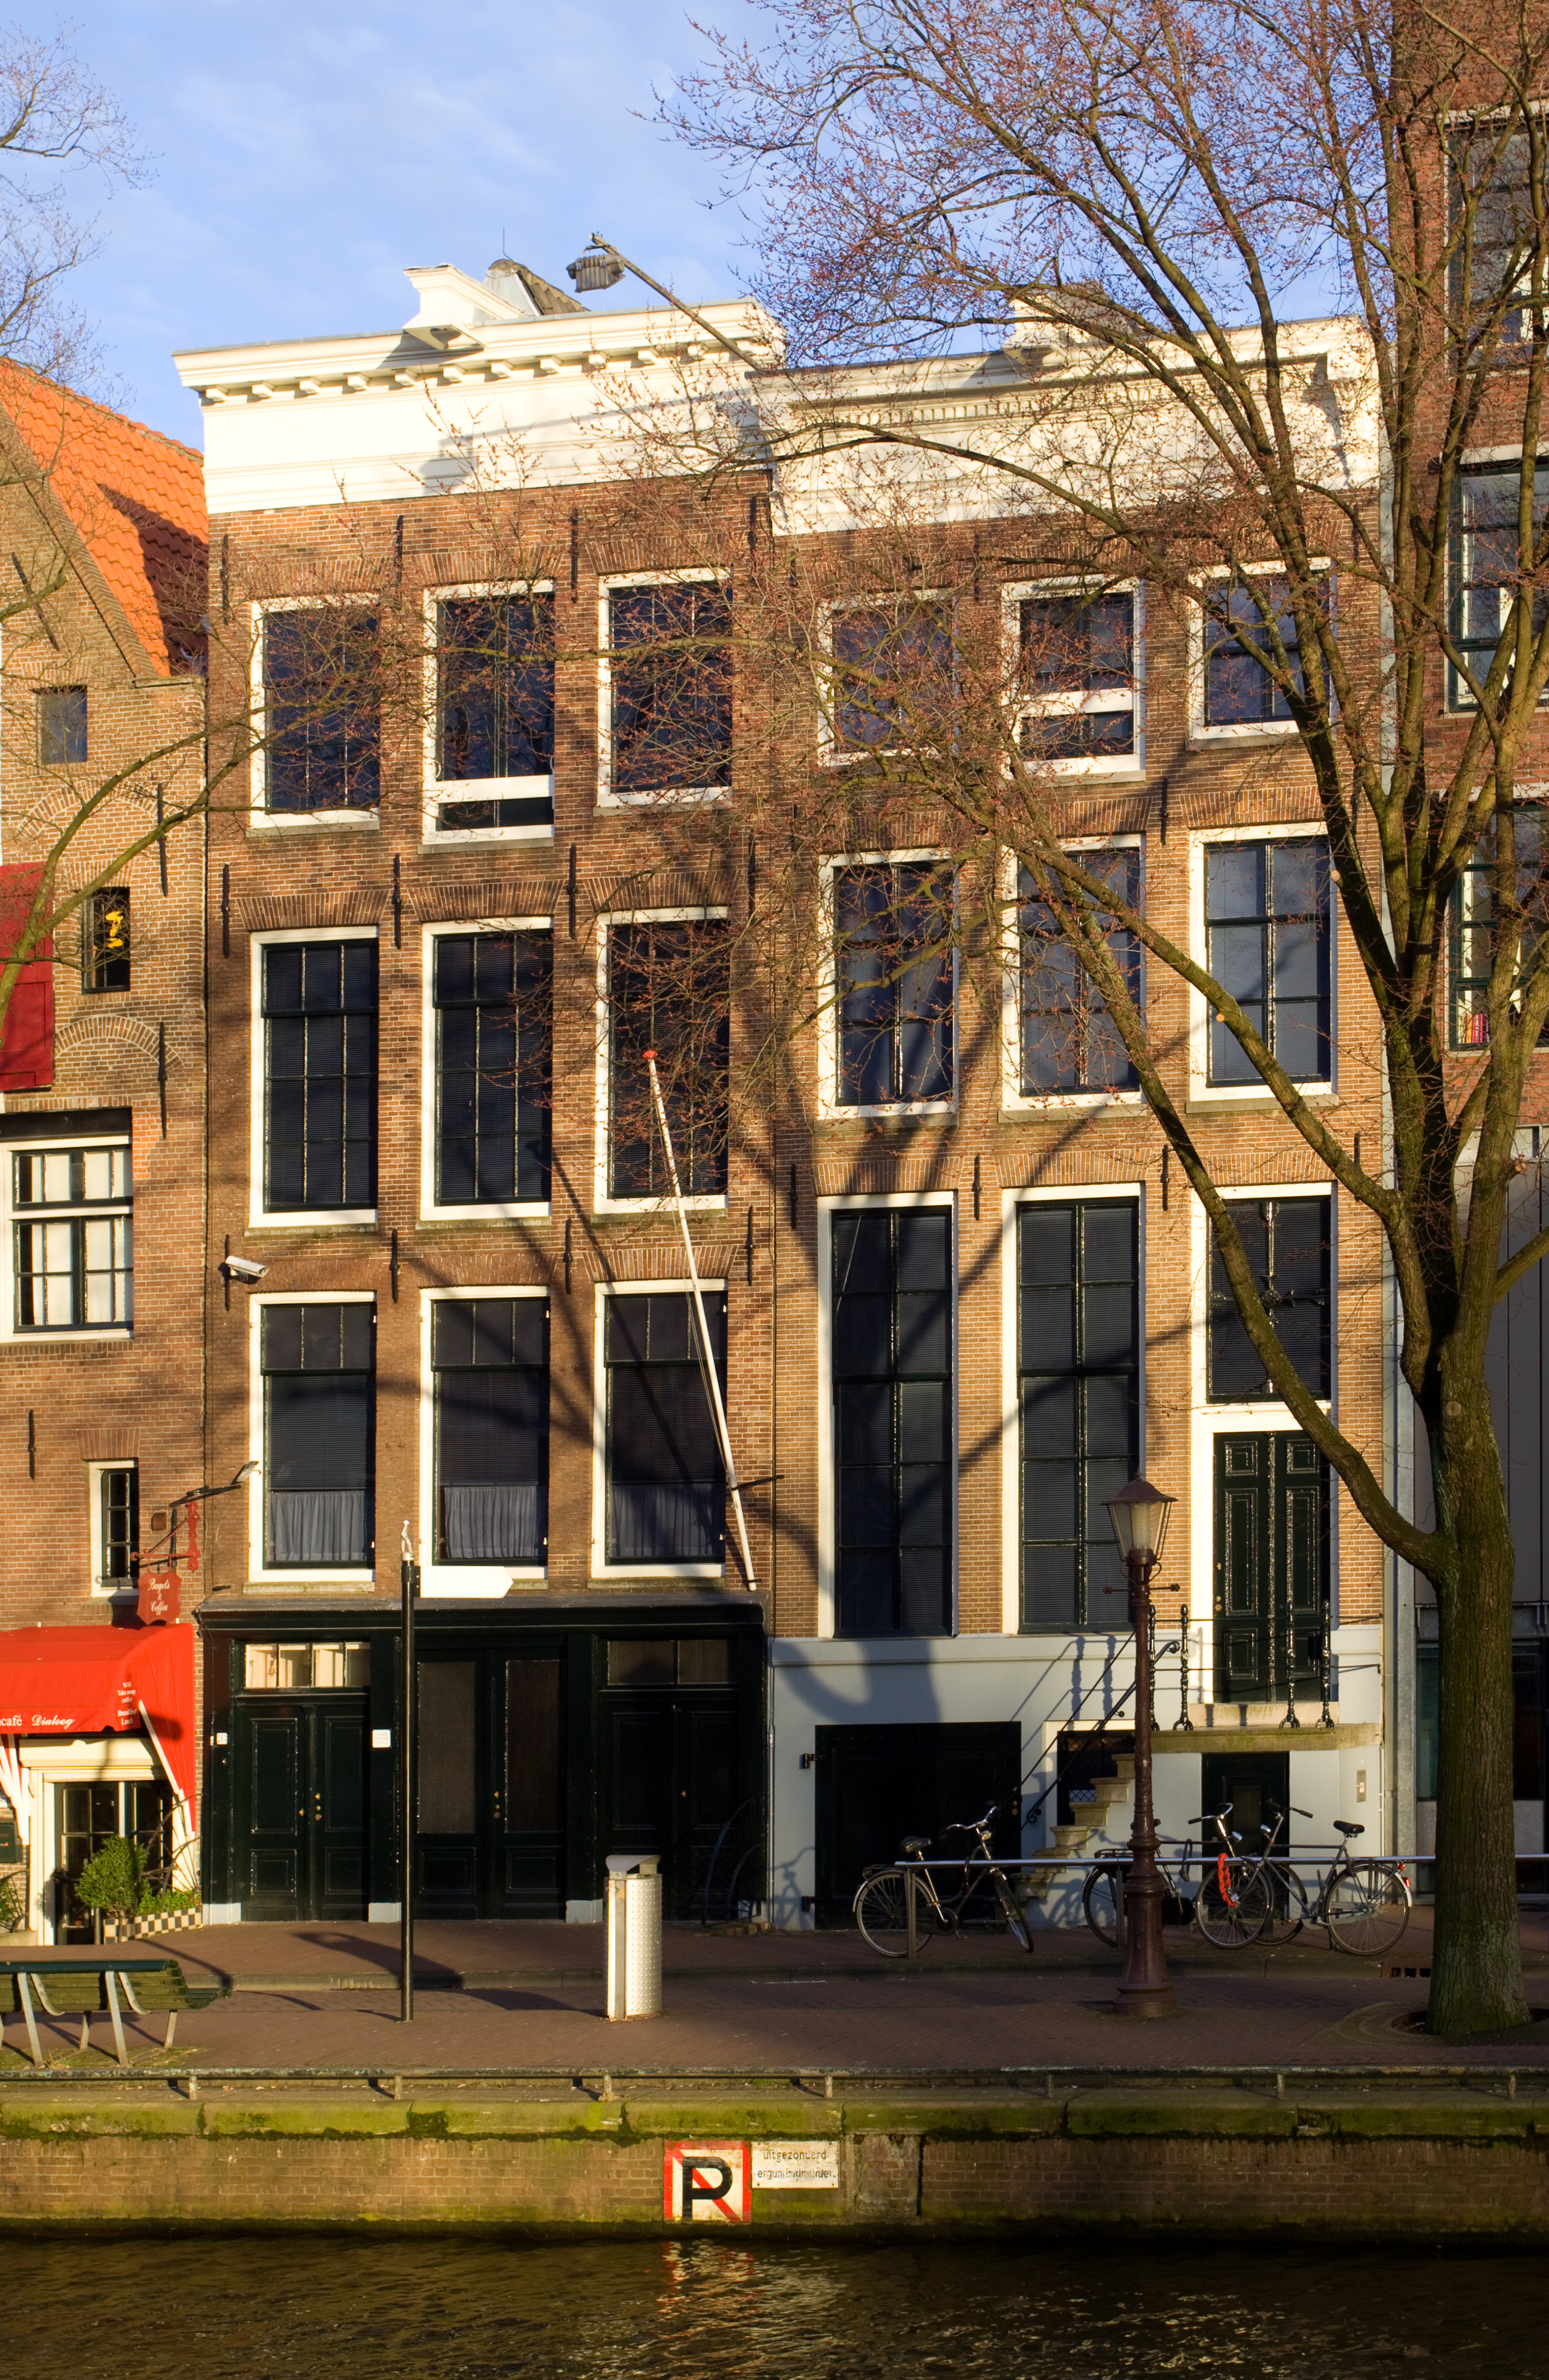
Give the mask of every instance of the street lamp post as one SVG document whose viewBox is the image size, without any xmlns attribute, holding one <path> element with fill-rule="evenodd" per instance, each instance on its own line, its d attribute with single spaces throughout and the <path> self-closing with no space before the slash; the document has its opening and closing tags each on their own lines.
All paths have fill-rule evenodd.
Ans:
<svg viewBox="0 0 1549 2380">
<path fill-rule="evenodd" d="M 1160 1559 L 1173 1500 L 1138 1475 L 1106 1503 L 1118 1548 L 1125 1566 L 1135 1648 L 1135 1795 L 1128 1871 L 1124 1885 L 1125 1959 L 1115 2011 L 1125 2018 L 1150 2019 L 1174 2012 L 1175 2005 L 1162 1942 L 1163 1882 L 1156 1865 L 1158 1840 L 1154 1814 L 1152 1767 L 1153 1699 L 1150 1582 Z"/>
</svg>

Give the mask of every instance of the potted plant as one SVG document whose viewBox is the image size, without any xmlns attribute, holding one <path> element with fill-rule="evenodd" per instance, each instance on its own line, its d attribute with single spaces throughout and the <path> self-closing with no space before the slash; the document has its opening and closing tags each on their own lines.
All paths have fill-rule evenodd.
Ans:
<svg viewBox="0 0 1549 2380">
<path fill-rule="evenodd" d="M 79 1905 L 93 1912 L 102 1922 L 116 1929 L 130 1925 L 139 1911 L 146 1883 L 146 1859 L 140 1846 L 122 1835 L 109 1838 L 74 1879 L 74 1894 Z"/>
</svg>

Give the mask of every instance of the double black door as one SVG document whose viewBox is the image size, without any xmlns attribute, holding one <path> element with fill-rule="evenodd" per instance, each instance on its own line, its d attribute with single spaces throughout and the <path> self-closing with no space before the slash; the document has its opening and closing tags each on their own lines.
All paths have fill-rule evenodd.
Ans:
<svg viewBox="0 0 1549 2380">
<path fill-rule="evenodd" d="M 604 1853 L 655 1853 L 661 1863 L 665 1912 L 679 1917 L 697 1916 L 718 1844 L 750 1797 L 741 1773 L 738 1708 L 733 1694 L 696 1689 L 680 1692 L 613 1692 L 604 1694 L 601 1815 Z M 759 1898 L 763 1888 L 749 1873 L 745 1897 Z"/>
<path fill-rule="evenodd" d="M 248 1920 L 360 1919 L 366 1915 L 367 1697 L 332 1693 L 324 1699 L 269 1700 L 245 1709 L 238 1740 L 236 1826 L 242 1912 Z"/>
<path fill-rule="evenodd" d="M 558 1647 L 512 1655 L 491 1650 L 438 1653 L 418 1662 L 418 1720 L 417 1907 L 422 1915 L 466 1918 L 563 1918 L 563 1658 Z"/>
<path fill-rule="evenodd" d="M 948 1859 L 972 1846 L 970 1837 L 945 1831 L 952 1825 L 977 1819 L 993 1804 L 997 1810 L 991 1842 L 1000 1857 L 1016 1857 L 1020 1847 L 1022 1733 L 1019 1721 L 823 1725 L 816 1729 L 816 1913 L 818 1925 L 849 1925 L 853 1898 L 867 1866 L 894 1860 L 904 1835 L 929 1837 L 932 1857 Z"/>
<path fill-rule="evenodd" d="M 1326 1466 L 1311 1439 L 1299 1432 L 1222 1436 L 1216 1442 L 1215 1523 L 1215 1616 L 1216 1694 L 1221 1701 L 1263 1702 L 1319 1692 L 1328 1581 L 1328 1487 Z"/>
</svg>

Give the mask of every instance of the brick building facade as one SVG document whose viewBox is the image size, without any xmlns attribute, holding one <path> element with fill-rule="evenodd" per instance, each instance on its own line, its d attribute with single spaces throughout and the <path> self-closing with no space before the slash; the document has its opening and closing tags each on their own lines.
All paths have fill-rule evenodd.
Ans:
<svg viewBox="0 0 1549 2380">
<path fill-rule="evenodd" d="M 0 379 L 0 540 L 6 577 L 0 698 L 0 877 L 11 934 L 26 922 L 41 866 L 58 856 L 54 910 L 82 886 L 98 886 L 20 973 L 0 1050 L 0 1196 L 6 1203 L 0 1293 L 0 1623 L 6 1653 L 42 1628 L 89 1708 L 94 1670 L 111 1704 L 119 1659 L 136 1637 L 139 1552 L 166 1560 L 172 1501 L 201 1483 L 204 1195 L 203 831 L 197 816 L 156 842 L 155 824 L 198 806 L 202 785 L 204 516 L 200 455 L 114 413 L 10 369 Z M 135 1832 L 158 1869 L 178 1850 L 190 1882 L 195 1810 L 174 1788 L 193 1757 L 193 1705 L 121 1710 L 108 1724 L 72 1729 L 53 1672 L 39 1683 L 45 1711 L 22 1699 L 7 1662 L 0 1722 L 0 1858 L 21 1884 L 26 1923 L 45 1934 L 82 1923 L 67 1882 L 107 1835 Z M 188 1641 L 176 1674 L 194 1673 Z M 187 1610 L 171 1633 L 192 1639 Z"/>
<path fill-rule="evenodd" d="M 708 1882 L 791 1925 L 842 1912 L 864 1861 L 1000 1799 L 1007 1850 L 1083 1840 L 1083 1812 L 1121 1832 L 1123 1703 L 1132 1670 L 1117 1602 L 1104 1605 L 1103 1496 L 1136 1467 L 1180 1499 L 1163 1573 L 1161 1711 L 1159 1805 L 1171 1835 L 1216 1793 L 1301 1803 L 1320 1841 L 1341 1812 L 1390 1831 L 1384 1741 L 1385 1568 L 1379 1549 L 1280 1406 L 1235 1372 L 1200 1219 L 1140 1100 L 1122 1082 L 1026 1077 L 1014 959 L 1004 1032 L 940 1025 L 931 1083 L 847 1090 L 830 1017 L 794 1036 L 781 1088 L 739 1102 L 720 1154 L 672 1094 L 696 1264 L 722 1358 L 730 1442 L 748 1488 L 749 1583 L 714 1438 L 682 1235 L 649 1126 L 619 1104 L 659 1024 L 645 983 L 662 954 L 723 930 L 732 953 L 725 1047 L 732 1082 L 756 1079 L 753 990 L 735 973 L 759 902 L 788 898 L 795 949 L 853 865 L 885 872 L 945 855 L 928 816 L 779 870 L 779 785 L 819 751 L 821 706 L 740 684 L 698 701 L 724 762 L 672 778 L 672 734 L 651 758 L 650 636 L 714 638 L 709 533 L 647 504 L 609 459 L 609 438 L 694 364 L 703 327 L 660 310 L 585 312 L 503 264 L 480 284 L 447 266 L 413 274 L 420 308 L 402 332 L 181 356 L 207 423 L 214 715 L 233 716 L 248 686 L 268 739 L 249 791 L 210 822 L 211 1262 L 227 1274 L 210 1307 L 208 1478 L 258 1463 L 247 1495 L 212 1509 L 203 1626 L 209 1733 L 206 1899 L 225 1915 L 386 1916 L 397 1908 L 396 1656 L 401 1534 L 421 1564 L 419 1905 L 441 1914 L 593 1916 L 608 1851 L 659 1849 L 679 1913 L 702 1907 Z M 1364 986 L 1325 890 L 1318 808 L 1289 722 L 1215 718 L 1196 619 L 1133 592 L 1131 716 L 1100 766 L 1070 770 L 1070 832 L 1128 855 L 1153 913 L 1202 954 L 1213 932 L 1256 933 L 1273 968 L 1289 922 L 1311 920 L 1305 982 L 1269 994 L 1309 1002 L 1310 1094 L 1378 1147 L 1381 1110 Z M 1165 978 L 1149 992 L 1168 1068 L 1221 1183 L 1245 1201 L 1322 1391 L 1374 1464 L 1386 1461 L 1385 1314 L 1379 1248 L 1260 1090 L 1223 1078 L 1193 997 Z M 888 1524 L 861 1560 L 855 1463 L 836 1437 L 857 1263 L 872 1266 L 889 1415 Z M 794 524 L 824 491 L 757 478 L 721 497 L 781 559 L 830 531 Z M 1040 1289 L 1105 1310 L 1124 1343 L 1102 1364 L 1042 1335 Z M 1007 395 L 992 357 L 933 366 L 932 398 L 991 419 Z M 935 1353 L 916 1377 L 898 1354 L 902 1298 L 937 1302 Z M 1309 374 L 1355 386 L 1346 325 L 1305 325 Z M 773 327 L 740 305 L 703 318 L 774 358 Z M 909 1469 L 904 1415 L 930 1412 L 939 1479 Z M 1107 1713 L 1109 1739 L 1071 1769 L 1072 1737 Z M 1114 1444 L 1101 1439 L 1099 1373 L 1118 1382 Z M 987 609 L 1040 600 L 1005 569 Z M 1326 1610 L 1333 1725 L 1319 1725 Z M 1350 468 L 1375 468 L 1358 407 Z"/>
</svg>

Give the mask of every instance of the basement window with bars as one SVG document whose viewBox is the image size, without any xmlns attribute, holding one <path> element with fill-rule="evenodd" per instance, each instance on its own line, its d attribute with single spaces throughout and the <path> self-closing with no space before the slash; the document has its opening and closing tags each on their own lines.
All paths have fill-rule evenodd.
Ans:
<svg viewBox="0 0 1549 2380">
<path fill-rule="evenodd" d="M 1024 1630 L 1122 1629 L 1129 1625 L 1124 1580 L 1104 1500 L 1127 1485 L 1138 1466 L 1140 1356 L 1137 1205 L 1131 1200 L 1023 1204 L 1017 1220 L 1019 1424 L 1022 1479 L 1022 1624 Z"/>
<path fill-rule="evenodd" d="M 542 1564 L 547 1545 L 548 1409 L 548 1301 L 545 1297 L 506 1298 L 438 1299 L 432 1308 L 431 1347 L 434 1385 L 436 1560 L 447 1564 Z"/>
<path fill-rule="evenodd" d="M 950 1209 L 939 1207 L 922 1209 L 840 1209 L 832 1220 L 832 1384 L 837 1487 L 834 1559 L 837 1631 L 841 1636 L 939 1635 L 950 1630 L 952 1568 L 952 1256 Z"/>
<path fill-rule="evenodd" d="M 724 1396 L 726 1301 L 723 1291 L 702 1293 L 713 1345 L 703 1347 L 690 1293 L 672 1292 L 610 1295 L 605 1307 L 605 1446 L 607 1493 L 607 1560 L 610 1564 L 720 1564 L 724 1558 L 725 1481 L 707 1376 L 708 1362 L 714 1361 Z"/>
<path fill-rule="evenodd" d="M 433 808 L 434 826 L 440 832 L 551 829 L 553 817 L 554 693 L 554 602 L 552 591 L 448 598 L 436 604 L 438 692 L 436 773 L 440 788 L 459 787 L 457 794 L 441 791 Z"/>
<path fill-rule="evenodd" d="M 434 940 L 433 995 L 436 1016 L 436 1105 L 435 1200 L 438 1206 L 482 1206 L 547 1201 L 551 1192 L 552 936 L 546 930 L 438 935 Z"/>
<path fill-rule="evenodd" d="M 858 863 L 835 868 L 833 882 L 837 992 L 835 1106 L 862 1109 L 949 1102 L 954 1092 L 955 876 L 950 865 L 936 858 L 899 863 Z"/>
<path fill-rule="evenodd" d="M 126 1146 L 17 1150 L 10 1160 L 16 1330 L 26 1333 L 86 1329 L 127 1329 L 132 1322 L 133 1235 L 129 1148 Z"/>
<path fill-rule="evenodd" d="M 373 1400 L 375 1310 L 369 1301 L 308 1303 L 267 1304 L 260 1308 L 263 1418 L 264 1563 L 268 1569 L 370 1569 L 373 1556 Z"/>
<path fill-rule="evenodd" d="M 1329 1197 L 1231 1201 L 1231 1212 L 1275 1333 L 1305 1387 L 1317 1398 L 1330 1393 L 1332 1293 Z M 1208 1394 L 1212 1402 L 1277 1401 L 1279 1397 L 1244 1329 L 1219 1249 L 1212 1236 L 1209 1299 Z"/>
<path fill-rule="evenodd" d="M 371 1208 L 375 1195 L 378 955 L 374 939 L 268 944 L 261 953 L 264 1043 L 264 1208 L 271 1212 Z"/>
</svg>

